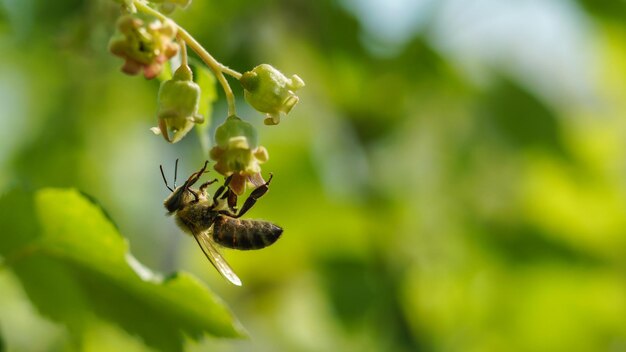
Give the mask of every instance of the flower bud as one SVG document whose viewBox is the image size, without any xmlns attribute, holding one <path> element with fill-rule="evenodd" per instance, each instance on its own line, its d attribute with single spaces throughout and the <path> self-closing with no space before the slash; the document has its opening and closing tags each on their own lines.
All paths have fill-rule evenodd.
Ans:
<svg viewBox="0 0 626 352">
<path fill-rule="evenodd" d="M 159 126 L 152 130 L 156 133 L 162 134 L 165 139 L 171 143 L 176 143 L 186 135 L 193 127 L 195 123 L 201 123 L 205 120 L 198 112 L 201 94 L 200 86 L 192 81 L 192 73 L 189 67 L 185 65 L 178 68 L 174 74 L 173 79 L 163 82 L 160 87 L 158 96 L 159 106 L 157 115 Z M 170 138 L 170 132 L 174 134 Z"/>
<path fill-rule="evenodd" d="M 227 118 L 222 125 L 216 128 L 215 135 L 215 141 L 218 146 L 225 149 L 231 138 L 243 136 L 250 147 L 255 148 L 258 142 L 256 129 L 249 123 L 236 116 L 232 115 Z"/>
<path fill-rule="evenodd" d="M 146 24 L 143 20 L 138 17 L 131 15 L 124 15 L 117 21 L 117 28 L 119 33 L 110 40 L 109 45 L 109 49 L 111 53 L 126 60 L 121 70 L 128 74 L 134 75 L 143 70 L 144 75 L 147 79 L 151 79 L 157 76 L 161 71 L 164 63 L 178 52 L 179 48 L 178 44 L 174 42 L 177 30 L 176 26 L 171 20 L 163 21 L 155 19 Z"/>
<path fill-rule="evenodd" d="M 305 85 L 302 79 L 295 74 L 289 79 L 279 71 L 270 65 L 266 64 L 262 64 L 243 74 L 240 81 L 244 89 L 244 96 L 248 103 L 258 111 L 266 114 L 266 118 L 263 122 L 267 125 L 275 125 L 279 123 L 281 115 L 289 113 L 293 107 L 300 100 L 294 92 Z"/>
<path fill-rule="evenodd" d="M 260 164 L 266 162 L 269 157 L 266 149 L 261 146 L 257 146 L 257 137 L 256 132 L 253 126 L 236 116 L 230 116 L 224 123 L 216 129 L 215 137 L 216 145 L 210 150 L 210 157 L 217 162 L 214 167 L 217 172 L 225 176 L 232 176 L 229 186 L 236 194 L 240 195 L 244 193 L 248 183 L 258 186 L 264 183 L 263 179 L 260 173 L 261 169 Z"/>
</svg>

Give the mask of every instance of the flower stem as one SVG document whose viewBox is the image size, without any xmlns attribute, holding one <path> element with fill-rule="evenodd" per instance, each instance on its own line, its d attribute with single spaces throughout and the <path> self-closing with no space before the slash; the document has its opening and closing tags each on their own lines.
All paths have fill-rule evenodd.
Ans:
<svg viewBox="0 0 626 352">
<path fill-rule="evenodd" d="M 219 62 L 202 47 L 186 30 L 177 24 L 176 25 L 178 32 L 178 37 L 184 41 L 202 60 L 214 74 L 221 85 L 225 93 L 228 106 L 229 116 L 236 115 L 235 98 L 233 92 L 224 75 L 226 73 L 238 79 L 242 76 L 240 73 L 225 66 Z M 158 11 L 150 7 L 143 0 L 132 0 L 138 10 L 145 13 L 156 17 L 163 21 L 168 20 L 173 21 Z"/>
<path fill-rule="evenodd" d="M 187 49 L 186 42 L 179 37 L 178 40 L 180 45 L 181 51 L 181 66 L 188 66 L 188 62 Z"/>
<path fill-rule="evenodd" d="M 222 70 L 224 73 L 229 75 L 239 80 L 241 78 L 242 74 L 225 66 L 222 66 Z"/>
</svg>

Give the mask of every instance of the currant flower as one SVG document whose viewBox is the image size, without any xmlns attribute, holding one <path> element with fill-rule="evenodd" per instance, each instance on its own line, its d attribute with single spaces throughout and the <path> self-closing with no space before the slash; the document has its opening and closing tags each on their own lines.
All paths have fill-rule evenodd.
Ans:
<svg viewBox="0 0 626 352">
<path fill-rule="evenodd" d="M 160 86 L 158 97 L 159 106 L 157 114 L 158 126 L 151 129 L 155 134 L 162 134 L 166 141 L 172 143 L 176 143 L 181 139 L 192 129 L 195 124 L 204 122 L 204 118 L 198 112 L 201 94 L 200 86 L 193 81 L 191 69 L 186 65 L 181 65 L 175 72 L 171 80 L 165 81 Z M 172 135 L 170 138 L 170 131 Z"/>
<path fill-rule="evenodd" d="M 233 115 L 228 117 L 224 123 L 216 129 L 215 138 L 216 145 L 210 150 L 210 157 L 217 162 L 214 167 L 217 172 L 225 176 L 232 176 L 229 186 L 238 196 L 244 193 L 248 184 L 257 187 L 261 185 L 265 182 L 261 174 L 261 164 L 267 161 L 269 157 L 267 150 L 263 147 L 257 145 L 257 138 L 256 131 L 252 125 Z"/>
<path fill-rule="evenodd" d="M 275 125 L 279 123 L 281 115 L 289 113 L 299 100 L 298 96 L 294 92 L 305 85 L 304 81 L 297 75 L 292 75 L 290 79 L 269 64 L 262 64 L 249 71 L 244 73 L 240 78 L 240 82 L 244 89 L 244 96 L 248 103 L 258 111 L 266 114 L 266 118 L 263 122 L 267 125 Z"/>
<path fill-rule="evenodd" d="M 178 53 L 179 46 L 174 40 L 176 36 L 177 28 L 175 24 L 170 20 L 163 21 L 154 19 L 147 23 L 143 20 L 133 15 L 124 15 L 118 20 L 117 24 L 118 34 L 112 38 L 109 44 L 109 49 L 111 53 L 126 60 L 122 67 L 122 71 L 133 76 L 143 70 L 143 74 L 147 79 L 151 79 L 157 76 L 161 71 L 165 62 Z"/>
</svg>

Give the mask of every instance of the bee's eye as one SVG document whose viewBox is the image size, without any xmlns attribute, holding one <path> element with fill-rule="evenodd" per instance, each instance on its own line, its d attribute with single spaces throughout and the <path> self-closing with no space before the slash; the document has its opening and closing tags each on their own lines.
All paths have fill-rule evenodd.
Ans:
<svg viewBox="0 0 626 352">
<path fill-rule="evenodd" d="M 171 193 L 169 197 L 164 201 L 164 205 L 166 209 L 170 212 L 174 212 L 180 208 L 182 206 L 183 202 L 184 189 L 182 188 L 178 188 L 172 193 Z"/>
</svg>

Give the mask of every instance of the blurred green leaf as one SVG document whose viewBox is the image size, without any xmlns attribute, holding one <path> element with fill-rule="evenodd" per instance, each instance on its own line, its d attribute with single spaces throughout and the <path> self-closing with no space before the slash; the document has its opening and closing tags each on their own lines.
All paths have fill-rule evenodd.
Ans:
<svg viewBox="0 0 626 352">
<path fill-rule="evenodd" d="M 604 0 L 579 0 L 578 2 L 590 12 L 600 16 L 617 19 L 619 23 L 624 24 L 624 14 L 626 11 L 626 2 L 622 1 Z"/>
<path fill-rule="evenodd" d="M 373 255 L 369 258 L 362 258 L 346 255 L 338 256 L 330 255 L 319 260 L 322 279 L 337 317 L 347 328 L 357 329 L 368 324 L 376 340 L 384 350 L 403 351 L 421 350 L 421 342 L 411 336 L 410 328 L 399 304 L 398 279 L 397 273 L 391 271 L 381 257 Z M 382 320 L 387 324 L 387 329 L 377 329 Z"/>
<path fill-rule="evenodd" d="M 204 122 L 200 124 L 196 124 L 196 129 L 203 151 L 204 156 L 208 154 L 210 146 L 210 139 L 208 132 L 212 119 L 213 103 L 217 100 L 216 79 L 210 70 L 205 66 L 196 60 L 192 60 L 193 63 L 192 68 L 194 75 L 194 81 L 200 86 L 201 92 L 200 106 L 198 111 L 205 118 Z"/>
<path fill-rule="evenodd" d="M 537 147 L 552 151 L 561 156 L 568 156 L 560 134 L 561 127 L 556 112 L 537 97 L 517 83 L 508 79 L 502 78 L 487 94 L 482 109 L 482 114 L 488 119 L 486 128 L 493 129 L 499 139 L 503 140 L 505 144 L 520 148 Z"/>
<path fill-rule="evenodd" d="M 512 265 L 523 263 L 561 262 L 572 265 L 584 265 L 590 267 L 605 265 L 603 259 L 592 253 L 581 250 L 561 241 L 557 240 L 538 227 L 528 223 L 514 224 L 509 224 L 496 221 L 486 221 L 475 234 L 475 239 L 488 249 L 490 253 L 497 255 L 502 261 Z"/>
<path fill-rule="evenodd" d="M 76 190 L 47 188 L 36 192 L 13 191 L 0 199 L 0 224 L 7 235 L 0 237 L 0 252 L 19 278 L 29 298 L 42 314 L 67 325 L 74 334 L 79 334 L 92 313 L 121 326 L 131 334 L 140 336 L 147 344 L 164 351 L 182 351 L 185 337 L 198 339 L 205 333 L 221 337 L 242 337 L 244 332 L 232 314 L 214 294 L 194 277 L 184 272 L 164 279 L 141 265 L 128 251 L 128 244 L 98 206 L 87 199 Z"/>
</svg>

